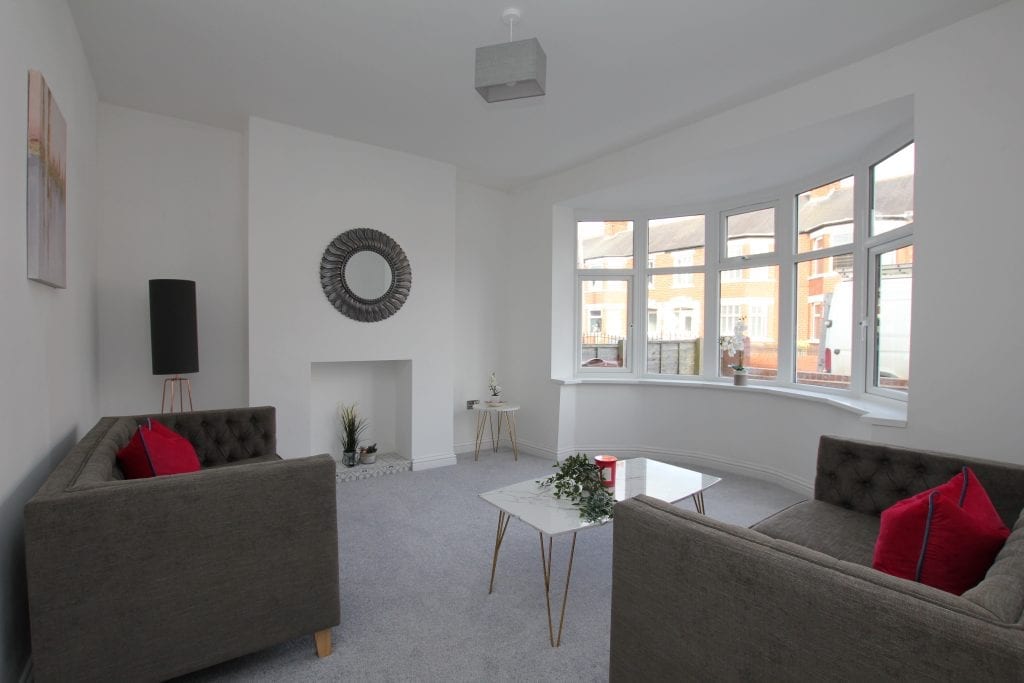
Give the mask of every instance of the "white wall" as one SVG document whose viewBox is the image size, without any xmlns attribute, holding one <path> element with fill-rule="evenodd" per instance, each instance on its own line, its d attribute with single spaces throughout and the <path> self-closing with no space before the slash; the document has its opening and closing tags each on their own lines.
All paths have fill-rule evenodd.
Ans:
<svg viewBox="0 0 1024 683">
<path fill-rule="evenodd" d="M 502 246 L 511 279 L 518 270 L 552 269 L 548 281 L 528 280 L 508 312 L 519 323 L 506 327 L 509 353 L 503 371 L 520 381 L 520 394 L 535 413 L 519 422 L 522 438 L 554 453 L 609 444 L 649 446 L 655 450 L 747 462 L 791 480 L 809 482 L 816 436 L 827 431 L 1022 463 L 1016 419 L 1024 389 L 1017 372 L 1007 371 L 1006 355 L 1024 331 L 1017 295 L 1024 283 L 1017 256 L 1024 250 L 1018 195 L 1022 183 L 1024 83 L 1016 72 L 1024 60 L 1024 2 L 1016 0 L 892 50 L 547 179 L 517 194 L 511 220 L 518 230 L 508 232 Z M 572 322 L 571 235 L 572 223 L 565 209 L 578 197 L 730 154 L 734 151 L 905 96 L 913 96 L 917 158 L 912 390 L 907 428 L 869 427 L 850 414 L 774 396 L 728 394 L 714 389 L 591 386 L 557 387 L 549 378 L 563 375 Z M 611 420 L 616 407 L 628 405 L 629 419 Z M 560 410 L 575 411 L 576 420 L 548 419 Z"/>
<path fill-rule="evenodd" d="M 98 147 L 100 236 L 99 281 L 100 393 L 103 415 L 160 412 L 162 377 L 152 376 L 149 316 L 148 281 L 157 277 L 196 280 L 200 372 L 191 376 L 195 409 L 234 407 L 248 404 L 246 252 L 244 136 L 239 133 L 105 104 L 99 107 Z"/>
<path fill-rule="evenodd" d="M 507 312 L 507 298 L 517 295 L 520 285 L 519 279 L 507 279 L 503 277 L 506 256 L 499 247 L 503 233 L 512 228 L 506 223 L 511 201 L 507 193 L 483 187 L 460 179 L 456 187 L 455 294 L 454 312 L 455 320 L 453 352 L 454 380 L 454 439 L 456 452 L 468 452 L 474 448 L 476 413 L 465 409 L 466 401 L 473 399 L 484 400 L 488 393 L 488 378 L 492 371 L 498 372 L 504 364 L 504 328 L 515 323 Z M 499 383 L 506 389 L 511 378 L 499 374 Z M 505 396 L 514 403 L 518 397 L 509 389 Z"/>
<path fill-rule="evenodd" d="M 414 468 L 454 462 L 452 420 L 454 321 L 453 313 L 456 206 L 455 170 L 450 165 L 262 120 L 250 118 L 248 138 L 249 309 L 249 372 L 250 402 L 277 405 L 279 453 L 288 458 L 310 454 L 310 363 L 322 362 L 410 360 L 411 405 L 409 414 L 411 453 Z M 341 315 L 328 303 L 319 283 L 319 265 L 325 247 L 337 234 L 355 227 L 375 228 L 389 234 L 405 250 L 412 267 L 412 291 L 404 306 L 394 316 L 376 323 L 357 322 Z"/>
<path fill-rule="evenodd" d="M 4 377 L 0 400 L 0 430 L 4 435 L 4 446 L 0 454 L 0 654 L 0 680 L 18 681 L 29 653 L 23 541 L 23 507 L 55 465 L 97 418 L 96 275 L 97 232 L 95 215 L 96 175 L 96 91 L 68 8 L 61 0 L 6 0 L 0 4 L 0 150 L 0 320 L 0 376 Z M 68 289 L 58 290 L 26 279 L 26 146 L 27 70 L 40 69 L 65 118 L 68 133 L 67 214 Z"/>
</svg>

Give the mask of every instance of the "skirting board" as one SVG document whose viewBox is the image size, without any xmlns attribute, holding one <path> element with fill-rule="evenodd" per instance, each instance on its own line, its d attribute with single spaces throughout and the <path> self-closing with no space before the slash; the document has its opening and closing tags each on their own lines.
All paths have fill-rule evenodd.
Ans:
<svg viewBox="0 0 1024 683">
<path fill-rule="evenodd" d="M 736 461 L 712 454 L 641 447 L 619 448 L 606 445 L 594 446 L 578 446 L 571 448 L 563 448 L 557 452 L 534 443 L 520 439 L 518 443 L 520 452 L 559 462 L 576 453 L 598 454 L 604 452 L 611 452 L 624 458 L 639 457 L 653 457 L 680 466 L 698 467 L 702 465 L 771 482 L 800 494 L 811 497 L 813 493 L 813 483 L 762 465 Z M 475 447 L 475 442 L 456 444 L 455 449 L 456 453 L 472 453 Z"/>
<path fill-rule="evenodd" d="M 412 470 L 416 471 L 452 465 L 456 465 L 456 457 L 454 453 L 440 453 L 412 460 Z"/>
<path fill-rule="evenodd" d="M 521 440 L 517 440 L 518 449 L 520 454 L 527 454 L 555 461 L 556 459 L 554 451 L 536 445 L 531 442 Z M 460 454 L 466 454 L 473 455 L 475 448 L 475 442 L 465 442 L 454 445 L 454 452 Z M 511 448 L 507 441 L 502 441 L 500 453 L 506 453 L 511 454 Z M 480 455 L 492 452 L 489 442 L 485 440 L 485 444 L 481 446 Z"/>
</svg>

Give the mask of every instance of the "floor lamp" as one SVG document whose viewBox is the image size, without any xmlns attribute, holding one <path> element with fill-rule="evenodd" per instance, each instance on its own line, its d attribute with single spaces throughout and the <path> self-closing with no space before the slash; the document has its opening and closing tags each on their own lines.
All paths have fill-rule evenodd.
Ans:
<svg viewBox="0 0 1024 683">
<path fill-rule="evenodd" d="M 166 279 L 149 280 L 150 321 L 151 326 L 152 370 L 154 375 L 173 375 L 164 379 L 161 404 L 161 412 L 175 413 L 175 399 L 177 394 L 179 412 L 185 412 L 185 400 L 187 395 L 189 411 L 193 410 L 191 384 L 190 379 L 180 376 L 184 373 L 195 373 L 199 371 L 196 302 L 196 282 L 188 280 Z"/>
</svg>

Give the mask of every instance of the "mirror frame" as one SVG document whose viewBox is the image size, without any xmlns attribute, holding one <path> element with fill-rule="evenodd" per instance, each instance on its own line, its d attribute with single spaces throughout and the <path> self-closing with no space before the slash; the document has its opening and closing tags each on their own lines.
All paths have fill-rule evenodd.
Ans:
<svg viewBox="0 0 1024 683">
<path fill-rule="evenodd" d="M 354 228 L 340 234 L 328 244 L 321 259 L 320 270 L 321 287 L 332 306 L 345 316 L 360 322 L 377 322 L 394 315 L 404 304 L 411 290 L 411 266 L 404 251 L 389 235 L 371 228 Z M 383 257 L 391 269 L 391 284 L 380 297 L 369 299 L 358 296 L 349 286 L 344 275 L 346 265 L 351 257 L 362 251 L 371 251 Z"/>
</svg>

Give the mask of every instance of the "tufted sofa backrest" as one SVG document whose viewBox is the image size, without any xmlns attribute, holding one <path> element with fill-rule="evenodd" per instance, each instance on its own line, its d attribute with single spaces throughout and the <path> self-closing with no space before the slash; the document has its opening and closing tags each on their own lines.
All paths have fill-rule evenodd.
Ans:
<svg viewBox="0 0 1024 683">
<path fill-rule="evenodd" d="M 946 482 L 960 471 L 964 465 L 970 466 L 989 495 L 996 509 L 1008 527 L 1013 528 L 1024 506 L 1024 467 L 1007 463 L 968 458 L 951 454 L 910 449 L 831 436 L 822 436 L 819 443 L 815 484 L 815 499 L 864 513 L 877 515 L 897 501 Z"/>
<path fill-rule="evenodd" d="M 124 478 L 116 460 L 116 454 L 129 441 L 139 425 L 152 416 L 192 441 L 203 469 L 263 456 L 276 456 L 276 412 L 274 407 L 247 408 L 201 411 L 189 413 L 110 417 L 101 418 L 57 466 L 37 493 L 39 497 L 58 496 L 64 493 L 123 483 Z"/>
<path fill-rule="evenodd" d="M 134 416 L 130 418 L 137 424 L 142 424 L 149 418 L 157 419 L 189 440 L 195 448 L 202 468 L 213 467 L 250 458 L 276 454 L 276 416 L 274 407 L 259 407 L 255 408 L 199 411 L 188 413 L 160 414 Z"/>
</svg>

